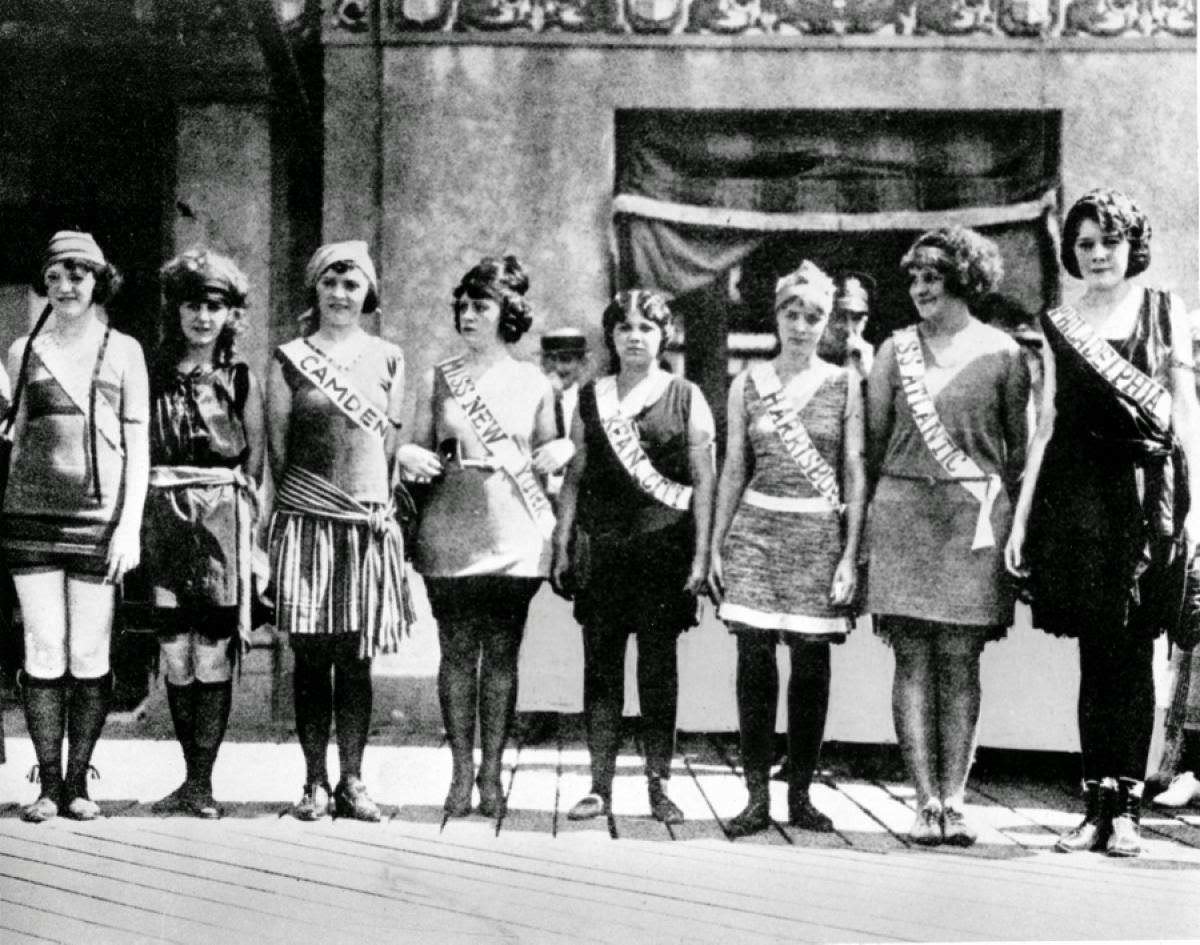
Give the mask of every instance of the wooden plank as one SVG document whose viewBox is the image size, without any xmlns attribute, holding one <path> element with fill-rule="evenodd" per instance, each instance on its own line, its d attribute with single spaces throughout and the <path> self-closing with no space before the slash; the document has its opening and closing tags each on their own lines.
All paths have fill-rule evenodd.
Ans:
<svg viewBox="0 0 1200 945">
<path fill-rule="evenodd" d="M 709 805 L 693 773 L 693 757 L 684 755 L 671 780 L 670 796 L 683 812 L 685 819 L 684 823 L 668 828 L 668 832 L 675 841 L 694 841 L 700 839 L 727 839 L 723 826 Z"/>
<path fill-rule="evenodd" d="M 815 782 L 812 787 L 812 795 L 819 808 L 831 816 L 841 836 L 856 849 L 880 852 L 891 852 L 906 849 L 906 845 L 893 834 L 867 810 L 841 789 L 839 783 L 831 781 L 827 782 Z"/>
<path fill-rule="evenodd" d="M 220 901 L 245 900 L 269 914 L 279 914 L 316 926 L 341 931 L 349 928 L 358 936 L 383 934 L 393 927 L 392 923 L 373 918 L 378 911 L 366 897 L 341 895 L 335 891 L 309 887 L 300 895 L 296 879 L 259 875 L 239 865 L 204 861 L 177 849 L 166 852 L 142 844 L 66 831 L 57 831 L 38 836 L 38 846 L 66 852 L 71 857 L 96 857 L 109 869 L 147 868 L 170 882 L 178 883 Z"/>
</svg>

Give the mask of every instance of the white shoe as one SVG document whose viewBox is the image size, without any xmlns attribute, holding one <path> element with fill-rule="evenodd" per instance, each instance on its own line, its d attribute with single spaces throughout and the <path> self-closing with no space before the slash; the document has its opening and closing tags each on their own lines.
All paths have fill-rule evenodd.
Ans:
<svg viewBox="0 0 1200 945">
<path fill-rule="evenodd" d="M 1166 790 L 1159 794 L 1153 799 L 1153 803 L 1158 806 L 1171 807 L 1184 807 L 1195 801 L 1200 799 L 1200 784 L 1193 772 L 1189 771 L 1177 775 L 1172 779 Z"/>
</svg>

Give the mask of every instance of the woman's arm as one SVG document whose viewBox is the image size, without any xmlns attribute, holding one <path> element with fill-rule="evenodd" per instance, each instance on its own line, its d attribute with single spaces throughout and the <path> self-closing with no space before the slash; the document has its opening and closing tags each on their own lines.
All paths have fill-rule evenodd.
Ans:
<svg viewBox="0 0 1200 945">
<path fill-rule="evenodd" d="M 531 443 L 533 447 L 532 460 L 533 467 L 539 475 L 548 476 L 559 471 L 567 464 L 574 452 L 574 448 L 570 437 L 558 437 L 555 415 L 555 390 L 547 378 L 545 382 L 545 391 L 538 404 Z"/>
<path fill-rule="evenodd" d="M 1185 525 L 1188 541 L 1192 550 L 1200 543 L 1200 403 L 1197 399 L 1195 366 L 1192 351 L 1192 335 L 1182 300 L 1172 294 L 1170 298 L 1170 315 L 1173 344 L 1170 376 L 1172 399 L 1172 422 L 1176 436 L 1181 444 L 1187 463 L 1191 505 Z"/>
<path fill-rule="evenodd" d="M 557 518 L 553 539 L 553 558 L 551 570 L 551 584 L 555 591 L 562 596 L 569 598 L 575 589 L 570 586 L 569 577 L 571 569 L 571 545 L 575 526 L 579 483 L 586 468 L 587 454 L 585 446 L 583 420 L 577 411 L 571 429 L 571 439 L 575 452 L 566 469 L 564 481 L 558 497 Z"/>
<path fill-rule="evenodd" d="M 1005 564 L 1008 571 L 1016 577 L 1028 577 L 1028 571 L 1023 556 L 1023 549 L 1028 521 L 1045 451 L 1054 433 L 1056 418 L 1054 403 L 1057 383 L 1055 361 L 1051 346 L 1047 343 L 1042 345 L 1042 367 L 1041 400 L 1038 406 L 1035 430 L 1028 447 L 1018 495 L 1014 510 L 1012 527 L 1005 548 Z"/>
<path fill-rule="evenodd" d="M 436 445 L 434 441 L 433 404 L 434 374 L 431 369 L 422 375 L 416 399 L 413 425 L 409 438 L 396 449 L 396 459 L 403 477 L 415 481 L 428 481 L 442 473 L 441 461 L 433 450 Z"/>
<path fill-rule="evenodd" d="M 268 378 L 266 406 L 266 421 L 270 468 L 276 487 L 281 483 L 288 464 L 287 448 L 292 398 L 292 392 L 284 376 L 282 365 L 278 358 L 273 357 Z"/>
<path fill-rule="evenodd" d="M 149 386 L 147 370 L 140 345 L 130 338 L 128 360 L 122 381 L 121 425 L 125 451 L 121 514 L 109 544 L 107 580 L 114 584 L 120 582 L 126 572 L 136 567 L 140 560 L 140 534 L 149 474 Z"/>
<path fill-rule="evenodd" d="M 727 402 L 727 435 L 725 457 L 719 480 L 713 520 L 708 577 L 708 585 L 714 601 L 723 599 L 724 589 L 723 563 L 721 549 L 747 482 L 746 455 L 746 429 L 744 409 L 745 372 L 736 377 L 730 387 Z"/>
<path fill-rule="evenodd" d="M 704 589 L 708 576 L 716 477 L 714 453 L 715 426 L 710 408 L 699 388 L 691 383 L 691 406 L 688 423 L 688 458 L 693 490 L 692 513 L 694 528 L 694 555 L 690 573 L 685 585 L 686 592 L 697 594 Z"/>
<path fill-rule="evenodd" d="M 264 401 L 262 388 L 253 371 L 248 371 L 248 389 L 242 417 L 248 445 L 248 453 L 243 470 L 261 486 L 264 464 L 266 450 Z"/>
<path fill-rule="evenodd" d="M 841 606 L 850 605 L 857 593 L 858 558 L 865 518 L 866 494 L 866 476 L 864 458 L 865 425 L 862 387 L 858 373 L 852 369 L 847 373 L 847 402 L 843 420 L 842 455 L 843 480 L 842 485 L 846 519 L 846 536 L 841 558 L 835 571 L 830 593 L 831 602 Z"/>
<path fill-rule="evenodd" d="M 893 379 L 895 360 L 893 341 L 889 338 L 881 347 L 875 360 L 868 378 L 865 426 L 865 452 L 866 494 L 868 501 L 873 494 L 881 473 L 894 422 Z"/>
</svg>

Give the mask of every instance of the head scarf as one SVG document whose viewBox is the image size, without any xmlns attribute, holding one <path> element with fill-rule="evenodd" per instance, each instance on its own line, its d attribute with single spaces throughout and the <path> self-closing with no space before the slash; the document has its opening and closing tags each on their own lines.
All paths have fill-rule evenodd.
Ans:
<svg viewBox="0 0 1200 945">
<path fill-rule="evenodd" d="M 247 278 L 232 259 L 214 251 L 194 247 L 182 253 L 166 264 L 161 270 L 164 292 L 170 299 L 183 300 L 210 292 L 220 293 L 231 306 L 241 307 L 246 304 L 249 288 Z"/>
<path fill-rule="evenodd" d="M 774 305 L 777 310 L 795 297 L 817 307 L 827 314 L 832 308 L 836 284 L 821 269 L 808 260 L 804 260 L 797 269 L 780 278 L 776 284 Z"/>
<path fill-rule="evenodd" d="M 367 243 L 361 240 L 350 240 L 324 244 L 314 252 L 305 269 L 305 284 L 310 289 L 314 289 L 321 274 L 331 266 L 337 263 L 349 264 L 359 269 L 366 278 L 372 291 L 378 295 L 378 284 L 376 271 L 370 255 Z"/>
<path fill-rule="evenodd" d="M 107 267 L 107 262 L 99 246 L 91 234 L 77 231 L 63 230 L 55 233 L 50 239 L 43 261 L 41 269 L 43 273 L 49 268 L 57 263 L 72 260 L 89 262 L 101 269 Z"/>
</svg>

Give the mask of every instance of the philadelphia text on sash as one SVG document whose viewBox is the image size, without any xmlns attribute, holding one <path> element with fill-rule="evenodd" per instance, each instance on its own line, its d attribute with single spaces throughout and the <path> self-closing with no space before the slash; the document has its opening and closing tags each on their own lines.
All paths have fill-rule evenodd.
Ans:
<svg viewBox="0 0 1200 945">
<path fill-rule="evenodd" d="M 594 388 L 598 415 L 604 432 L 617 459 L 628 474 L 644 492 L 662 504 L 680 511 L 687 511 L 691 505 L 693 490 L 691 486 L 678 483 L 668 479 L 655 469 L 642 446 L 635 425 L 621 413 L 615 378 L 605 377 L 597 381 Z"/>
<path fill-rule="evenodd" d="M 542 537 L 548 539 L 553 535 L 555 524 L 553 509 L 534 472 L 530 456 L 522 450 L 501 426 L 477 389 L 462 357 L 455 357 L 438 364 L 437 368 L 456 402 L 467 418 L 482 444 L 514 482 L 525 507 Z"/>
<path fill-rule="evenodd" d="M 1173 402 L 1169 391 L 1124 358 L 1104 339 L 1070 306 L 1064 306 L 1048 312 L 1048 317 L 1072 348 L 1105 380 L 1118 392 L 1139 406 L 1165 430 L 1170 428 Z"/>
<path fill-rule="evenodd" d="M 255 560 L 253 538 L 253 527 L 259 513 L 256 483 L 241 470 L 222 467 L 201 467 L 177 465 L 152 466 L 149 473 L 149 488 L 162 490 L 230 486 L 235 488 L 235 524 L 236 540 L 235 559 L 238 578 L 238 631 L 244 649 L 249 647 L 251 630 L 251 598 L 254 591 L 253 576 Z"/>
<path fill-rule="evenodd" d="M 387 433 L 388 423 L 386 417 L 361 394 L 357 391 L 349 380 L 344 377 L 333 362 L 304 338 L 298 338 L 281 346 L 280 350 L 296 370 L 327 397 L 341 412 L 362 429 L 383 439 Z"/>
<path fill-rule="evenodd" d="M 837 473 L 818 451 L 801 420 L 798 411 L 785 399 L 781 382 L 772 364 L 766 361 L 750 368 L 750 379 L 758 393 L 768 418 L 785 449 L 812 486 L 839 516 L 844 510 Z"/>
<path fill-rule="evenodd" d="M 916 325 L 893 333 L 897 363 L 903 389 L 915 423 L 931 455 L 943 469 L 981 504 L 971 549 L 976 550 L 995 547 L 995 538 L 991 524 L 991 512 L 1002 485 L 999 475 L 987 475 L 975 461 L 954 443 L 936 411 L 936 407 L 924 381 L 926 369 Z"/>
</svg>

